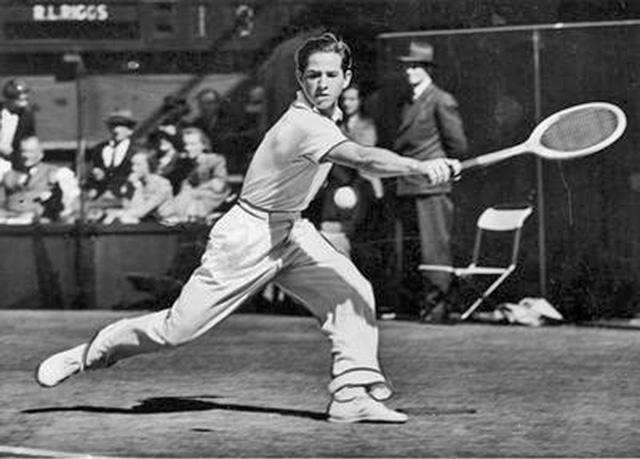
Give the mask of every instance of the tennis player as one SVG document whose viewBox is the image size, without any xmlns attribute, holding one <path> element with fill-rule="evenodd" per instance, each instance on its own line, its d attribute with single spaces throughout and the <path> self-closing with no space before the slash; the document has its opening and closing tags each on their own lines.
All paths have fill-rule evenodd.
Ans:
<svg viewBox="0 0 640 459">
<path fill-rule="evenodd" d="M 423 162 L 403 157 L 384 149 L 361 146 L 347 139 L 336 124 L 341 115 L 336 103 L 351 79 L 351 52 L 346 44 L 330 33 L 308 39 L 297 51 L 295 58 L 300 91 L 291 106 L 266 134 L 249 166 L 238 202 L 212 227 L 206 253 L 170 309 L 118 321 L 99 331 L 90 341 L 49 357 L 37 367 L 36 379 L 43 387 L 53 387 L 76 373 L 107 367 L 134 355 L 171 348 L 188 343 L 205 333 L 232 313 L 248 298 L 270 282 L 274 282 L 308 308 L 331 343 L 332 367 L 328 388 L 331 395 L 328 411 L 328 421 L 346 423 L 367 422 L 404 423 L 408 416 L 382 404 L 393 394 L 378 359 L 378 333 L 373 292 L 370 284 L 347 257 L 341 254 L 322 237 L 311 223 L 300 215 L 314 197 L 334 163 L 360 169 L 369 174 L 383 177 L 413 174 L 426 175 L 434 184 L 448 181 L 452 173 L 459 173 L 459 162 L 441 158 Z"/>
</svg>

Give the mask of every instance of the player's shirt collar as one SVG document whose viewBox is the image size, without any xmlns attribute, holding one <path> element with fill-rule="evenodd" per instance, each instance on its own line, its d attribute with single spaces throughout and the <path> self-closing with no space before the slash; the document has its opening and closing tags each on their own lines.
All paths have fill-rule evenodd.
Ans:
<svg viewBox="0 0 640 459">
<path fill-rule="evenodd" d="M 296 99 L 292 105 L 297 108 L 308 109 L 322 116 L 326 116 L 310 103 L 302 91 L 296 91 Z M 343 118 L 343 113 L 341 109 L 337 106 L 336 106 L 330 118 L 336 123 L 340 122 Z"/>
</svg>

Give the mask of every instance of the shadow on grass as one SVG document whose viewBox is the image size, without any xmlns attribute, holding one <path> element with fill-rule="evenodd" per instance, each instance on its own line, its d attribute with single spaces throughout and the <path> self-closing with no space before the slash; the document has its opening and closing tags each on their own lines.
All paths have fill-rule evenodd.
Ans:
<svg viewBox="0 0 640 459">
<path fill-rule="evenodd" d="M 55 412 L 85 412 L 109 414 L 127 414 L 131 415 L 150 414 L 219 410 L 255 413 L 275 414 L 283 416 L 303 418 L 315 420 L 326 420 L 326 414 L 309 411 L 283 408 L 266 407 L 218 402 L 209 401 L 204 399 L 220 398 L 216 396 L 192 396 L 190 397 L 156 397 L 145 399 L 135 406 L 128 408 L 101 406 L 83 405 L 35 408 L 20 411 L 24 414 L 35 414 Z"/>
</svg>

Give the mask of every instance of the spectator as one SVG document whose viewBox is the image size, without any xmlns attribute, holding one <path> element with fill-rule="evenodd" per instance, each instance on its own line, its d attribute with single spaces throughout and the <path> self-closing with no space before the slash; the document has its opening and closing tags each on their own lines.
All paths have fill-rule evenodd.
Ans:
<svg viewBox="0 0 640 459">
<path fill-rule="evenodd" d="M 383 183 L 379 178 L 335 164 L 330 173 L 326 186 L 321 194 L 320 229 L 322 234 L 340 250 L 352 258 L 355 263 L 374 284 L 378 284 L 374 290 L 378 299 L 377 316 L 381 319 L 393 319 L 396 315 L 391 308 L 393 301 L 389 301 L 386 285 L 380 280 L 388 278 L 390 251 L 383 241 L 389 238 L 386 234 L 392 220 L 391 212 L 383 199 L 384 193 Z M 352 85 L 343 91 L 340 101 L 343 117 L 340 127 L 347 137 L 363 145 L 374 147 L 377 143 L 377 130 L 373 121 L 363 113 L 363 94 L 356 85 Z"/>
<path fill-rule="evenodd" d="M 340 106 L 343 111 L 344 117 L 341 126 L 342 131 L 346 133 L 353 140 L 368 146 L 373 146 L 377 144 L 377 133 L 375 125 L 371 119 L 363 115 L 363 104 L 362 95 L 360 89 L 357 85 L 353 84 L 343 91 L 340 101 Z"/>
<path fill-rule="evenodd" d="M 143 149 L 135 152 L 132 158 L 132 171 L 129 177 L 127 185 L 132 188 L 131 198 L 124 200 L 122 209 L 110 209 L 106 211 L 105 224 L 109 224 L 117 220 L 123 223 L 133 224 L 149 218 L 160 218 L 163 213 L 163 208 L 168 207 L 173 196 L 170 182 L 165 178 L 157 174 L 158 160 L 154 151 Z"/>
<path fill-rule="evenodd" d="M 183 182 L 191 171 L 193 167 L 193 161 L 189 159 L 185 151 L 181 133 L 173 126 L 160 126 L 150 137 L 150 143 L 153 149 L 157 150 L 158 158 L 158 166 L 157 173 L 170 181 L 174 196 L 178 193 Z"/>
<path fill-rule="evenodd" d="M 168 127 L 173 126 L 176 130 L 184 127 L 185 118 L 189 114 L 190 110 L 189 106 L 184 98 L 171 94 L 164 97 L 161 109 L 161 120 L 160 127 Z"/>
<path fill-rule="evenodd" d="M 265 92 L 263 86 L 259 85 L 253 85 L 246 93 L 244 102 L 242 106 L 242 112 L 239 121 L 236 125 L 234 131 L 225 143 L 227 152 L 233 152 L 228 157 L 228 165 L 230 170 L 234 173 L 244 174 L 247 169 L 255 151 L 266 131 L 266 109 Z"/>
<path fill-rule="evenodd" d="M 36 135 L 35 118 L 30 106 L 30 90 L 26 83 L 19 79 L 11 79 L 4 84 L 3 91 L 4 102 L 0 102 L 0 158 L 4 161 L 8 161 L 15 167 L 19 167 L 20 155 L 20 143 L 24 138 Z"/>
<path fill-rule="evenodd" d="M 70 169 L 43 162 L 44 153 L 37 137 L 31 136 L 23 139 L 19 145 L 22 166 L 18 169 L 12 169 L 4 175 L 0 192 L 2 204 L 2 209 L 0 213 L 5 221 L 25 223 L 30 223 L 37 220 L 51 221 L 62 220 L 68 221 L 73 219 L 77 213 L 79 194 L 79 186 L 73 173 Z"/>
<path fill-rule="evenodd" d="M 364 116 L 363 111 L 363 101 L 361 92 L 358 86 L 353 84 L 343 92 L 340 103 L 344 114 L 344 119 L 341 125 L 341 130 L 352 140 L 362 145 L 369 146 L 373 146 L 377 145 L 378 139 L 376 127 L 372 119 Z M 382 182 L 379 178 L 373 177 L 361 172 L 360 175 L 368 181 L 377 199 L 381 199 L 384 194 Z"/>
<path fill-rule="evenodd" d="M 352 243 L 358 228 L 363 222 L 373 194 L 380 199 L 383 194 L 381 180 L 339 165 L 334 165 L 330 173 L 326 186 L 320 196 L 322 200 L 320 229 L 322 234 L 347 256 L 351 255 Z M 343 119 L 339 126 L 347 137 L 363 146 L 375 146 L 377 142 L 377 133 L 373 121 L 363 116 L 361 111 L 362 101 L 360 90 L 356 85 L 352 85 L 343 91 L 340 100 L 340 107 L 343 113 Z"/>
<path fill-rule="evenodd" d="M 188 157 L 192 164 L 192 168 L 186 179 L 182 182 L 178 195 L 173 199 L 172 204 L 162 216 L 171 221 L 191 221 L 204 220 L 224 203 L 229 195 L 229 188 L 227 182 L 227 174 L 226 159 L 222 155 L 212 152 L 208 139 L 201 129 L 191 127 L 183 130 L 182 137 Z"/>
<path fill-rule="evenodd" d="M 207 135 L 212 151 L 221 151 L 222 141 L 221 117 L 222 99 L 221 95 L 214 88 L 205 88 L 198 92 L 196 96 L 196 102 L 198 110 L 198 114 L 194 120 L 188 125 L 199 129 Z"/>
<path fill-rule="evenodd" d="M 135 149 L 131 138 L 136 122 L 130 110 L 118 110 L 110 114 L 106 120 L 106 125 L 110 132 L 110 139 L 99 144 L 88 153 L 89 171 L 86 186 L 90 200 L 89 207 L 105 208 L 110 207 L 119 207 L 128 187 L 124 186 L 127 182 L 131 169 L 131 159 Z"/>
<path fill-rule="evenodd" d="M 466 153 L 467 143 L 456 101 L 452 95 L 439 88 L 431 79 L 435 65 L 433 46 L 425 42 L 411 42 L 408 55 L 399 57 L 407 81 L 412 92 L 411 100 L 405 104 L 394 144 L 394 150 L 404 156 L 420 160 L 428 160 L 447 157 L 459 158 Z M 403 233 L 407 233 L 417 226 L 421 249 L 421 263 L 451 265 L 450 241 L 454 206 L 449 196 L 452 189 L 451 181 L 434 186 L 423 176 L 415 175 L 397 178 L 397 192 L 399 199 L 398 217 Z M 448 313 L 447 297 L 451 280 L 450 274 L 429 272 L 422 280 L 424 291 L 418 305 L 420 321 L 435 322 L 445 321 Z M 410 266 L 411 272 L 416 271 L 417 266 Z"/>
</svg>

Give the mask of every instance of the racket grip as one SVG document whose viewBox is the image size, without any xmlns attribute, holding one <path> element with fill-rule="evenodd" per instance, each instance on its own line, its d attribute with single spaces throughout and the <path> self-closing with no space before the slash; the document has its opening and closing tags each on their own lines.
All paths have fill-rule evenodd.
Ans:
<svg viewBox="0 0 640 459">
<path fill-rule="evenodd" d="M 476 167 L 486 166 L 494 163 L 498 161 L 493 158 L 487 158 L 485 154 L 485 156 L 481 156 L 474 158 L 469 159 L 461 162 L 461 171 L 462 171 Z"/>
<path fill-rule="evenodd" d="M 522 144 L 517 146 L 482 155 L 466 160 L 461 163 L 461 171 L 462 171 L 476 167 L 481 167 L 491 165 L 526 152 L 529 150 L 525 144 Z"/>
<path fill-rule="evenodd" d="M 462 168 L 460 171 L 456 172 L 455 168 L 449 163 L 447 163 L 450 173 L 450 181 L 458 181 L 461 177 L 461 172 Z"/>
</svg>

